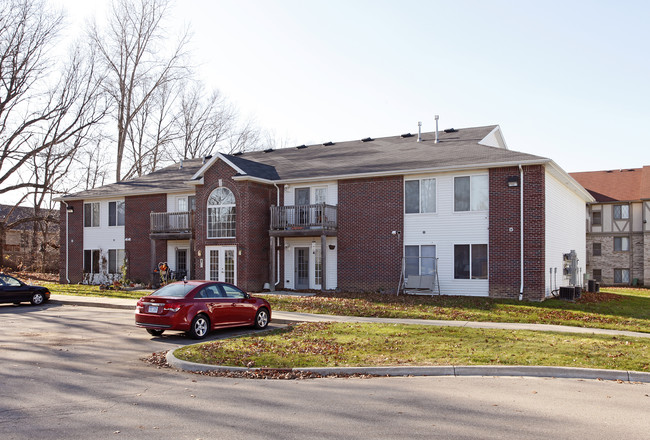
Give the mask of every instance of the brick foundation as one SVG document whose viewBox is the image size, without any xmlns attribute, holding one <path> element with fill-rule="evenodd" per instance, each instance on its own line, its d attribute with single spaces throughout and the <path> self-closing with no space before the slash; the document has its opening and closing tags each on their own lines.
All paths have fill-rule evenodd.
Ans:
<svg viewBox="0 0 650 440">
<path fill-rule="evenodd" d="M 130 281 L 149 283 L 152 279 L 152 273 L 156 264 L 161 261 L 167 261 L 167 248 L 165 240 L 155 240 L 155 252 L 154 261 L 152 261 L 150 231 L 150 212 L 166 212 L 166 194 L 156 194 L 144 196 L 125 196 L 125 250 L 128 261 L 127 277 Z"/>
<path fill-rule="evenodd" d="M 402 235 L 392 235 L 392 231 L 401 231 L 403 227 L 403 179 L 400 175 L 393 177 L 345 180 L 338 182 L 338 256 L 337 260 L 338 286 L 341 290 L 352 291 L 395 291 L 400 278 L 402 250 Z"/>
<path fill-rule="evenodd" d="M 68 230 L 68 271 L 70 283 L 80 283 L 83 279 L 83 201 L 72 201 L 67 203 L 70 208 L 75 209 L 73 213 L 68 214 L 68 218 L 70 223 Z M 66 204 L 60 203 L 60 254 L 59 281 L 67 284 L 66 273 Z"/>
<path fill-rule="evenodd" d="M 194 253 L 194 269 L 193 278 L 198 279 L 205 279 L 205 247 L 212 245 L 228 245 L 237 247 L 237 284 L 243 289 L 249 291 L 261 291 L 265 282 L 269 282 L 269 238 L 268 231 L 270 223 L 270 206 L 275 203 L 275 187 L 248 181 L 235 181 L 231 178 L 238 173 L 223 162 L 219 160 L 205 173 L 204 178 L 205 185 L 197 185 L 196 191 L 195 235 L 196 239 Z M 223 187 L 227 187 L 233 192 L 236 202 L 236 215 L 235 238 L 207 239 L 207 203 L 209 196 L 214 189 L 218 188 L 220 178 Z M 199 264 L 203 258 L 204 268 Z"/>
<path fill-rule="evenodd" d="M 521 175 L 518 167 L 489 169 L 490 192 L 489 225 L 490 234 L 489 243 L 489 296 L 500 298 L 518 298 L 521 279 L 520 268 L 520 187 L 508 187 L 507 182 L 508 177 Z M 542 301 L 545 296 L 545 173 L 543 165 L 524 166 L 524 287 L 523 297 L 527 300 Z"/>
</svg>

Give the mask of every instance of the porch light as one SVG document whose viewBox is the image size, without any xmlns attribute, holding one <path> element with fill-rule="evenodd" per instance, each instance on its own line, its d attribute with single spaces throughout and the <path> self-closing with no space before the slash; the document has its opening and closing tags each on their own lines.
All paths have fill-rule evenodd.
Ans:
<svg viewBox="0 0 650 440">
<path fill-rule="evenodd" d="M 519 176 L 509 176 L 507 180 L 507 186 L 510 187 L 515 187 L 519 186 Z"/>
<path fill-rule="evenodd" d="M 71 214 L 74 213 L 74 206 L 68 206 L 67 209 L 67 213 Z"/>
</svg>

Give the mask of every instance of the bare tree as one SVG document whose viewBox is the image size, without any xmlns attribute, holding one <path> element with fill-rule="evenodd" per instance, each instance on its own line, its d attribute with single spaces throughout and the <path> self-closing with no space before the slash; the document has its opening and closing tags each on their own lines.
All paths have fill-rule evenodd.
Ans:
<svg viewBox="0 0 650 440">
<path fill-rule="evenodd" d="M 128 132 L 127 150 L 132 159 L 131 166 L 123 175 L 123 179 L 141 176 L 154 171 L 169 158 L 168 150 L 178 136 L 175 121 L 177 115 L 174 111 L 174 105 L 178 93 L 175 84 L 166 83 L 156 91 L 152 99 L 147 102 L 136 116 Z"/>
<path fill-rule="evenodd" d="M 4 262 L 3 247 L 7 230 L 28 222 L 47 220 L 37 212 L 42 203 L 51 196 L 53 185 L 67 174 L 60 169 L 68 169 L 78 145 L 96 123 L 103 117 L 104 113 L 99 97 L 99 80 L 94 70 L 94 59 L 89 55 L 75 50 L 70 60 L 58 74 L 57 64 L 46 56 L 53 45 L 61 24 L 62 16 L 50 11 L 41 0 L 6 0 L 0 2 L 0 194 L 10 193 L 17 194 L 18 201 L 9 214 L 21 203 L 33 196 L 36 210 L 34 214 L 17 218 L 7 215 L 0 219 L 0 262 Z"/>
<path fill-rule="evenodd" d="M 185 90 L 181 98 L 180 113 L 176 119 L 177 123 L 178 137 L 172 150 L 176 154 L 170 160 L 197 158 L 213 154 L 217 151 L 229 154 L 240 151 L 245 151 L 258 148 L 261 144 L 261 133 L 253 119 L 240 123 L 237 109 L 217 90 L 213 91 L 206 99 L 203 85 L 199 82 L 195 82 L 192 87 Z"/>
<path fill-rule="evenodd" d="M 27 188 L 34 188 L 36 184 L 28 181 L 18 181 L 16 173 L 33 157 L 48 146 L 44 144 L 35 149 L 28 141 L 42 129 L 42 124 L 51 122 L 59 115 L 65 103 L 58 100 L 54 93 L 49 92 L 45 82 L 51 62 L 46 56 L 61 26 L 62 16 L 45 9 L 44 2 L 37 0 L 5 0 L 0 3 L 0 194 Z"/>
<path fill-rule="evenodd" d="M 169 7 L 169 0 L 115 0 L 109 20 L 105 29 L 99 29 L 96 24 L 90 28 L 89 35 L 92 41 L 99 51 L 107 72 L 105 87 L 113 102 L 117 131 L 116 180 L 120 181 L 124 177 L 122 172 L 129 135 L 137 118 L 160 88 L 181 78 L 185 69 L 184 65 L 185 47 L 189 37 L 187 33 L 182 36 L 175 49 L 167 56 L 160 55 L 166 34 L 162 24 Z"/>
</svg>

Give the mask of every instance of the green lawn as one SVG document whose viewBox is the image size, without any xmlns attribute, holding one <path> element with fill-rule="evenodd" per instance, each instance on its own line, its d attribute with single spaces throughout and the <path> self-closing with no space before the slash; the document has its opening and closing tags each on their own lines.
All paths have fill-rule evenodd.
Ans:
<svg viewBox="0 0 650 440">
<path fill-rule="evenodd" d="M 448 320 L 537 323 L 636 331 L 650 333 L 650 289 L 607 288 L 599 294 L 585 293 L 579 301 L 574 302 L 552 299 L 541 302 L 525 302 L 477 297 L 441 296 L 421 296 L 355 293 L 323 293 L 310 297 L 263 295 L 271 304 L 273 310 L 340 315 L 397 318 L 410 318 Z M 136 299 L 146 295 L 148 291 L 125 291 L 101 290 L 96 286 L 79 285 L 75 284 L 42 283 L 54 294 L 130 298 Z"/>
<path fill-rule="evenodd" d="M 454 365 L 523 365 L 562 366 L 641 371 L 650 371 L 650 339 L 542 332 L 494 330 L 387 324 L 333 323 L 304 323 L 265 334 L 210 342 L 184 347 L 173 352 L 177 358 L 189 361 L 210 364 L 245 367 L 272 368 L 354 366 Z"/>
<path fill-rule="evenodd" d="M 423 296 L 372 294 L 323 293 L 310 297 L 263 295 L 271 304 L 274 310 L 340 315 L 400 318 L 535 323 L 566 325 L 594 328 L 604 328 L 645 332 L 650 332 L 650 289 L 619 289 L 605 290 L 599 294 L 583 294 L 582 299 L 574 303 L 557 299 L 551 299 L 541 302 L 520 302 L 516 300 L 507 300 L 476 297 L 440 296 Z"/>
<path fill-rule="evenodd" d="M 147 295 L 150 291 L 143 291 L 135 290 L 131 291 L 121 290 L 100 290 L 98 286 L 78 284 L 65 284 L 42 282 L 38 284 L 48 288 L 52 294 L 79 296 L 102 297 L 125 298 L 129 298 L 138 299 Z"/>
</svg>

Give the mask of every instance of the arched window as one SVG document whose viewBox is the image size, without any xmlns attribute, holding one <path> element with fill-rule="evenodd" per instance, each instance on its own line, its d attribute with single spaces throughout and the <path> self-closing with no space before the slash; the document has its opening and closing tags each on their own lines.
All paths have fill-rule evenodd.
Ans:
<svg viewBox="0 0 650 440">
<path fill-rule="evenodd" d="M 236 207 L 234 194 L 227 188 L 221 187 L 215 189 L 209 196 L 207 204 L 207 238 L 235 238 L 235 221 L 236 217 L 235 208 Z"/>
</svg>

